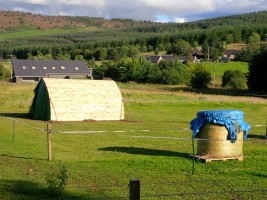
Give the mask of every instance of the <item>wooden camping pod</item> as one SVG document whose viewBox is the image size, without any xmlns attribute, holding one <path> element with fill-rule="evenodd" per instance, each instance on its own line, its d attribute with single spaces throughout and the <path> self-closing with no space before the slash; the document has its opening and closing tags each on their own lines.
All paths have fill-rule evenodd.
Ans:
<svg viewBox="0 0 267 200">
<path fill-rule="evenodd" d="M 88 121 L 95 120 L 93 121 L 110 120 L 124 120 L 124 106 L 121 93 L 115 81 L 109 80 L 91 80 L 61 79 L 43 78 L 38 84 L 35 89 L 35 96 L 31 106 L 30 113 L 34 119 L 42 120 L 61 121 Z"/>
</svg>

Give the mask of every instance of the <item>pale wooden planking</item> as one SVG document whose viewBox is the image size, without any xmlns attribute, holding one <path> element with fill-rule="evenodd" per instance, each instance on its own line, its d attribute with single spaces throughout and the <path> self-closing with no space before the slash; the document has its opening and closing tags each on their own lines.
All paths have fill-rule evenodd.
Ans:
<svg viewBox="0 0 267 200">
<path fill-rule="evenodd" d="M 49 95 L 50 100 L 51 116 L 51 121 L 72 121 L 95 120 L 120 120 L 124 119 L 124 106 L 121 94 L 119 89 L 117 85 L 114 81 L 106 80 L 83 80 L 61 79 L 44 79 Z"/>
</svg>

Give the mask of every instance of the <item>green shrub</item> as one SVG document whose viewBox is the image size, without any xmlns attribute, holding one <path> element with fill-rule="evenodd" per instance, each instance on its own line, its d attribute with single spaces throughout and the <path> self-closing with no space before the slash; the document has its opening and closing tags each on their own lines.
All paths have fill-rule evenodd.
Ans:
<svg viewBox="0 0 267 200">
<path fill-rule="evenodd" d="M 262 46 L 261 46 L 260 50 L 254 54 L 251 61 L 249 65 L 248 81 L 248 85 L 249 89 L 257 91 L 267 91 L 267 86 L 266 88 L 267 82 L 267 78 L 266 80 L 267 74 L 267 50 L 267 46 L 266 44 Z"/>
<path fill-rule="evenodd" d="M 0 64 L 0 80 L 4 80 L 9 78 L 10 77 L 10 73 L 9 70 L 7 70 L 4 66 Z"/>
<path fill-rule="evenodd" d="M 226 70 L 223 75 L 222 78 L 222 87 L 227 87 L 237 89 L 245 89 L 247 88 L 246 81 L 246 75 L 240 70 Z"/>
<path fill-rule="evenodd" d="M 48 185 L 49 194 L 52 196 L 57 196 L 61 195 L 64 190 L 65 187 L 67 183 L 68 176 L 68 172 L 66 167 L 64 166 L 66 165 L 60 165 L 59 168 L 54 171 L 53 171 L 46 176 L 46 181 Z"/>
<path fill-rule="evenodd" d="M 161 78 L 159 82 L 159 83 L 166 84 L 183 84 L 185 81 L 185 76 L 186 66 L 181 63 L 180 61 L 172 60 L 164 60 L 159 63 L 159 68 L 161 71 Z"/>
<path fill-rule="evenodd" d="M 211 83 L 212 78 L 211 74 L 204 65 L 200 64 L 196 64 L 194 68 L 192 69 L 190 77 L 189 83 L 188 85 L 193 88 L 199 89 L 204 88 L 208 88 L 208 87 Z"/>
</svg>

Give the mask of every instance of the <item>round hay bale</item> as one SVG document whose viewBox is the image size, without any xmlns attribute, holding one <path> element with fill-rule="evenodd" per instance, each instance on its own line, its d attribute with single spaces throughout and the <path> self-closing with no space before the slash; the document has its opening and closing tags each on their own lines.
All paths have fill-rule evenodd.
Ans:
<svg viewBox="0 0 267 200">
<path fill-rule="evenodd" d="M 224 125 L 221 125 L 213 123 L 207 123 L 206 125 L 202 127 L 198 135 L 197 148 L 197 155 L 203 156 L 216 157 L 242 157 L 243 155 L 243 140 L 244 134 L 241 130 L 238 135 L 236 140 L 232 142 L 229 138 L 229 134 L 228 131 Z"/>
</svg>

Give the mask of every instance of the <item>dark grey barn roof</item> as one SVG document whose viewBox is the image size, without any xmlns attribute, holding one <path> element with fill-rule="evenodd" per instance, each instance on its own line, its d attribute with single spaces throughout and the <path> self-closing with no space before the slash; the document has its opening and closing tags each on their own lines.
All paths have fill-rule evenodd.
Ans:
<svg viewBox="0 0 267 200">
<path fill-rule="evenodd" d="M 240 51 L 241 50 L 237 50 L 227 49 L 229 50 L 225 50 L 224 54 L 227 55 L 237 55 Z"/>
<path fill-rule="evenodd" d="M 69 75 L 73 74 L 78 75 L 84 74 L 85 75 L 91 74 L 85 62 L 81 61 L 73 61 L 47 60 L 30 60 L 14 59 L 10 62 L 12 62 L 13 73 L 13 77 L 45 77 L 46 75 L 53 74 L 62 74 Z"/>
<path fill-rule="evenodd" d="M 162 57 L 158 55 L 150 55 L 152 56 L 148 56 L 147 59 L 149 61 L 153 63 L 158 63 L 160 58 Z"/>
</svg>

